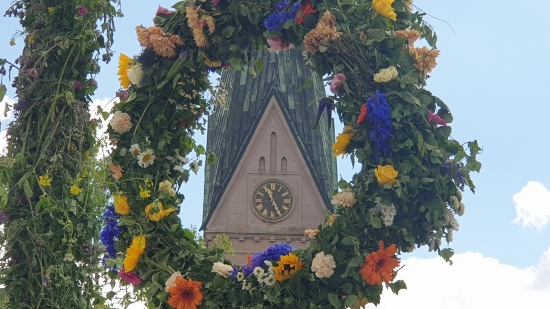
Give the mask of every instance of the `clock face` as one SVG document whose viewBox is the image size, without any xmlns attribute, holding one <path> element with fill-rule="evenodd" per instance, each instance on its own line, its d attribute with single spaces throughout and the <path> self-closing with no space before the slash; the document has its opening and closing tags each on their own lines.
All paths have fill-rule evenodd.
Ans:
<svg viewBox="0 0 550 309">
<path fill-rule="evenodd" d="M 293 205 L 293 196 L 287 185 L 280 181 L 274 180 L 269 180 L 261 183 L 255 190 L 253 196 L 253 209 L 257 215 L 259 215 L 263 220 L 270 221 L 279 221 L 290 213 Z"/>
</svg>

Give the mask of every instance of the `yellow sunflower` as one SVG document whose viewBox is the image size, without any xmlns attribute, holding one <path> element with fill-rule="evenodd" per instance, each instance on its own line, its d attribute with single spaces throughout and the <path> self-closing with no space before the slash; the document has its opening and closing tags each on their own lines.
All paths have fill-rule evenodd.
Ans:
<svg viewBox="0 0 550 309">
<path fill-rule="evenodd" d="M 344 127 L 343 132 L 336 137 L 336 142 L 332 145 L 333 151 L 333 155 L 336 156 L 346 154 L 346 148 L 349 144 L 351 139 L 354 135 L 353 133 L 345 133 L 350 131 L 354 128 L 351 126 L 348 126 Z"/>
<path fill-rule="evenodd" d="M 128 88 L 131 84 L 127 71 L 132 67 L 130 66 L 136 62 L 133 59 L 126 55 L 121 53 L 120 56 L 118 66 L 119 69 L 117 75 L 119 76 L 118 80 L 120 81 L 121 85 L 124 88 Z"/>
<path fill-rule="evenodd" d="M 275 274 L 275 279 L 280 282 L 287 280 L 291 278 L 302 268 L 304 264 L 297 256 L 290 252 L 288 255 L 281 256 L 280 261 L 276 263 L 278 265 L 272 268 Z"/>
<path fill-rule="evenodd" d="M 133 240 L 131 245 L 127 248 L 126 252 L 126 256 L 124 260 L 124 271 L 129 272 L 135 269 L 140 258 L 143 253 L 146 246 L 146 240 L 144 236 L 135 236 Z"/>
</svg>

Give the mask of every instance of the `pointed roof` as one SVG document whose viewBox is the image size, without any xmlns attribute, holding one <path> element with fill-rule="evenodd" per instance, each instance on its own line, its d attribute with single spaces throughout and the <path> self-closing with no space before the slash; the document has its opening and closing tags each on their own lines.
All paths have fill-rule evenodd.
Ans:
<svg viewBox="0 0 550 309">
<path fill-rule="evenodd" d="M 318 102 L 325 94 L 323 83 L 317 75 L 305 66 L 305 62 L 299 50 L 289 50 L 278 53 L 254 52 L 248 68 L 244 72 L 231 69 L 223 72 L 221 79 L 228 93 L 226 103 L 222 106 L 217 106 L 208 120 L 207 149 L 215 153 L 218 158 L 217 163 L 207 166 L 205 172 L 203 223 L 201 229 L 206 227 L 245 151 L 271 98 L 275 97 L 291 130 L 302 155 L 325 202 L 326 209 L 332 209 L 330 194 L 337 186 L 336 160 L 332 154 L 332 145 L 334 141 L 334 125 L 329 130 L 325 114 L 316 131 L 312 130 L 317 111 Z M 264 68 L 254 77 L 251 73 L 255 60 L 261 57 Z"/>
</svg>

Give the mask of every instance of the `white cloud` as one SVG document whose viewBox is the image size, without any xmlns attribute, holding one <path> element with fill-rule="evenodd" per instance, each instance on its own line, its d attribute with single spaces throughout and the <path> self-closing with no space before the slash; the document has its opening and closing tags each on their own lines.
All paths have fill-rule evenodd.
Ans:
<svg viewBox="0 0 550 309">
<path fill-rule="evenodd" d="M 539 264 L 535 269 L 536 275 L 535 279 L 532 285 L 533 290 L 550 291 L 550 248 L 548 248 L 540 259 Z"/>
<path fill-rule="evenodd" d="M 548 223 L 550 219 L 550 191 L 541 183 L 534 181 L 529 181 L 518 193 L 514 194 L 513 198 L 517 215 L 513 222 L 516 224 L 520 224 L 524 227 L 534 227 L 538 229 L 544 228 Z"/>
<path fill-rule="evenodd" d="M 494 258 L 485 257 L 479 253 L 468 252 L 453 256 L 453 266 L 447 264 L 440 258 L 426 259 L 410 258 L 401 262 L 405 267 L 400 271 L 396 279 L 403 279 L 406 283 L 409 289 L 400 291 L 398 296 L 394 294 L 389 290 L 384 290 L 381 303 L 378 307 L 368 304 L 367 309 L 410 308 L 435 309 L 475 309 L 498 308 L 506 309 L 517 308 L 546 308 L 550 295 L 550 289 L 546 288 L 550 282 L 548 272 L 550 272 L 550 247 L 544 254 L 539 266 L 523 269 L 508 265 L 502 264 Z"/>
</svg>

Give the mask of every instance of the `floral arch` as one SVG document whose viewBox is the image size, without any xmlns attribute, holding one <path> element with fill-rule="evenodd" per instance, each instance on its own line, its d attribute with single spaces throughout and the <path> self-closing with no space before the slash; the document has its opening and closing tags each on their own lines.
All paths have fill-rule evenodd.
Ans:
<svg viewBox="0 0 550 309">
<path fill-rule="evenodd" d="M 452 116 L 449 107 L 425 88 L 439 52 L 436 48 L 436 36 L 423 18 L 425 14 L 415 10 L 412 0 L 326 0 L 191 0 L 177 2 L 171 10 L 159 7 L 152 27 L 138 26 L 135 31 L 143 50 L 137 57 L 120 56 L 118 73 L 122 88 L 117 95 L 120 99 L 111 112 L 108 133 L 113 148 L 109 156 L 109 190 L 114 201 L 103 213 L 104 223 L 100 238 L 106 250 L 103 260 L 111 276 L 120 278 L 146 300 L 150 308 L 358 308 L 368 303 L 378 304 L 384 285 L 396 293 L 407 286 L 398 277 L 400 262 L 396 255 L 426 245 L 449 262 L 453 251 L 442 244 L 442 239 L 451 242 L 458 225 L 456 218 L 464 213 L 461 191 L 467 186 L 474 189 L 469 173 L 481 169 L 475 157 L 480 150 L 475 141 L 462 144 L 451 137 Z M 206 164 L 214 162 L 216 157 L 194 142 L 193 131 L 204 129 L 202 118 L 211 111 L 215 100 L 207 100 L 202 93 L 209 89 L 208 72 L 228 68 L 261 70 L 261 61 L 247 67 L 249 52 L 254 49 L 267 49 L 273 52 L 302 47 L 309 66 L 321 76 L 327 76 L 332 94 L 319 102 L 318 118 L 330 116 L 334 109 L 345 126 L 334 145 L 334 155 L 344 155 L 361 164 L 361 170 L 350 180 L 341 180 L 332 200 L 337 210 L 327 214 L 325 222 L 304 232 L 313 239 L 308 249 L 298 251 L 286 244 L 277 244 L 251 256 L 248 265 L 230 265 L 221 248 L 208 249 L 197 242 L 192 231 L 182 228 L 177 214 L 184 197 L 177 190 L 188 181 L 190 171 L 196 171 L 202 162 L 189 160 L 190 155 L 206 155 Z M 48 188 L 54 178 L 48 170 L 36 173 L 38 188 Z M 77 197 L 83 189 L 76 182 L 69 190 Z M 423 38 L 426 45 L 418 48 L 417 40 Z"/>
</svg>

